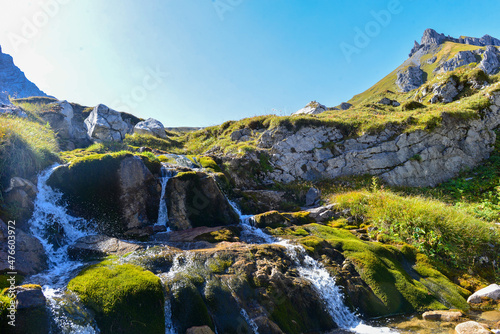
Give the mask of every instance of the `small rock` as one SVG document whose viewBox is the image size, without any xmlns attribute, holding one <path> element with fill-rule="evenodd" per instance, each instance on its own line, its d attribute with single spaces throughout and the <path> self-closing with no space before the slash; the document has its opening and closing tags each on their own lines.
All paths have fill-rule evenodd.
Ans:
<svg viewBox="0 0 500 334">
<path fill-rule="evenodd" d="M 492 332 L 485 326 L 481 324 L 474 321 L 469 321 L 460 324 L 455 327 L 455 330 L 457 334 L 491 334 Z"/>
<path fill-rule="evenodd" d="M 485 288 L 481 289 L 477 291 L 468 298 L 467 301 L 469 303 L 480 303 L 482 302 L 481 298 L 486 297 L 496 301 L 500 300 L 500 286 L 496 284 L 492 284 Z"/>
<path fill-rule="evenodd" d="M 306 206 L 311 206 L 313 205 L 319 200 L 321 193 L 317 188 L 311 187 L 306 194 Z"/>
<path fill-rule="evenodd" d="M 461 313 L 463 312 L 455 311 L 428 311 L 423 314 L 422 317 L 424 320 L 439 321 L 451 322 L 458 321 L 463 314 Z"/>
<path fill-rule="evenodd" d="M 498 51 L 495 47 L 491 46 L 487 46 L 485 51 L 483 55 L 483 58 L 479 65 L 479 68 L 483 69 L 487 74 L 493 74 L 497 73 L 500 68 L 500 61 L 498 57 Z"/>
<path fill-rule="evenodd" d="M 79 239 L 72 245 L 68 247 L 68 253 L 71 258 L 76 259 L 83 259 L 100 258 L 109 255 L 115 255 L 120 256 L 142 248 L 142 246 L 122 241 L 115 238 L 108 237 L 104 235 L 94 235 L 92 236 L 86 236 Z"/>
<path fill-rule="evenodd" d="M 340 104 L 340 109 L 342 110 L 346 110 L 350 109 L 353 105 L 349 103 L 345 102 L 344 102 Z"/>
</svg>

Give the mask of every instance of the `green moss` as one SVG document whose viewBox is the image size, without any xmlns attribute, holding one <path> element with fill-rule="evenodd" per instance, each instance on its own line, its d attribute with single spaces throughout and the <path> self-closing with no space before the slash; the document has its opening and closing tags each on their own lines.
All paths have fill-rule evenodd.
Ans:
<svg viewBox="0 0 500 334">
<path fill-rule="evenodd" d="M 406 101 L 406 102 L 402 104 L 401 109 L 405 111 L 409 111 L 421 108 L 425 108 L 425 105 L 419 102 L 411 100 L 412 101 Z"/>
<path fill-rule="evenodd" d="M 130 264 L 117 265 L 106 261 L 84 270 L 68 283 L 68 290 L 75 292 L 84 304 L 95 312 L 98 325 L 102 333 L 137 333 L 141 332 L 148 333 L 165 333 L 163 306 L 164 302 L 163 289 L 160 279 L 150 272 Z"/>
<path fill-rule="evenodd" d="M 176 178 L 183 181 L 195 181 L 199 179 L 199 177 L 197 173 L 193 171 L 190 171 L 186 172 L 180 172 L 174 177 Z"/>
<path fill-rule="evenodd" d="M 238 228 L 234 226 L 228 226 L 230 227 L 225 227 L 216 231 L 202 234 L 196 237 L 195 240 L 205 241 L 213 243 L 224 242 L 237 242 L 241 239 L 239 239 L 240 232 Z"/>
</svg>

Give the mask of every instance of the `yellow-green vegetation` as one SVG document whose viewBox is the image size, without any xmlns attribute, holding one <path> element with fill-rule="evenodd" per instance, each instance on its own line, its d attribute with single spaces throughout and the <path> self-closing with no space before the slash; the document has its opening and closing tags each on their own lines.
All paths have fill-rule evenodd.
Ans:
<svg viewBox="0 0 500 334">
<path fill-rule="evenodd" d="M 6 316 L 8 312 L 8 308 L 12 301 L 12 298 L 9 297 L 7 287 L 0 292 L 0 328 L 3 328 L 7 319 Z"/>
<path fill-rule="evenodd" d="M 350 232 L 346 230 L 317 224 L 302 225 L 300 235 L 295 228 L 283 230 L 272 230 L 273 233 L 288 235 L 300 236 L 297 240 L 310 252 L 318 256 L 325 254 L 331 254 L 332 250 L 341 252 L 343 256 L 354 264 L 358 273 L 365 283 L 369 286 L 375 297 L 368 292 L 364 299 L 363 309 L 371 316 L 403 312 L 422 311 L 428 309 L 439 309 L 452 308 L 467 309 L 468 307 L 465 299 L 470 293 L 451 282 L 448 278 L 434 268 L 425 255 L 419 253 L 416 249 L 404 244 L 399 246 L 387 245 L 375 242 L 362 241 Z"/>
<path fill-rule="evenodd" d="M 240 233 L 239 229 L 235 226 L 228 226 L 215 231 L 202 234 L 196 237 L 195 240 L 205 241 L 213 243 L 224 242 L 238 242 L 240 241 L 239 237 Z"/>
<path fill-rule="evenodd" d="M 46 125 L 20 118 L 5 116 L 0 116 L 0 182 L 2 190 L 6 188 L 11 177 L 17 176 L 26 178 L 31 176 L 49 166 L 58 160 L 58 154 L 59 149 L 54 132 Z"/>
<path fill-rule="evenodd" d="M 279 227 L 283 227 L 293 225 L 301 225 L 310 223 L 314 221 L 310 216 L 310 212 L 303 211 L 287 213 L 281 213 L 277 211 L 268 212 L 256 215 L 253 218 L 255 222 L 258 226 L 262 228 L 267 227 L 275 228 Z"/>
<path fill-rule="evenodd" d="M 76 293 L 84 304 L 95 312 L 97 323 L 102 333 L 165 333 L 164 316 L 164 298 L 163 289 L 160 279 L 152 273 L 132 264 L 119 265 L 107 260 L 98 264 L 90 266 L 69 282 L 67 288 Z"/>
<path fill-rule="evenodd" d="M 140 147 L 148 147 L 163 151 L 170 153 L 183 153 L 182 146 L 183 145 L 181 134 L 171 133 L 171 136 L 169 136 L 165 139 L 159 138 L 151 135 L 147 135 L 133 134 L 134 135 L 127 134 L 123 142 L 123 143 L 127 145 L 132 149 L 136 149 Z"/>
<path fill-rule="evenodd" d="M 416 196 L 401 196 L 386 190 L 370 191 L 355 191 L 337 195 L 332 200 L 339 203 L 340 208 L 350 208 L 352 215 L 363 216 L 366 224 L 372 224 L 395 239 L 414 245 L 419 251 L 448 266 L 465 270 L 477 269 L 479 275 L 483 275 L 491 279 L 495 274 L 495 269 L 492 264 L 499 261 L 500 247 L 499 229 L 496 225 L 476 218 L 464 211 L 435 200 Z M 487 258 L 489 264 L 485 267 L 481 262 L 480 258 Z"/>
</svg>

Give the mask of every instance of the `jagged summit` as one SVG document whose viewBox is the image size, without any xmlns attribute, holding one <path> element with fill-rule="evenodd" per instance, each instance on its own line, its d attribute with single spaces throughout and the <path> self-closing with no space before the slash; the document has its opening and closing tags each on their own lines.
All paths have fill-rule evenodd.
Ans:
<svg viewBox="0 0 500 334">
<path fill-rule="evenodd" d="M 424 52 L 430 49 L 431 47 L 440 45 L 447 41 L 455 43 L 472 45 L 479 46 L 500 46 L 500 40 L 491 36 L 487 34 L 480 38 L 462 36 L 458 38 L 455 38 L 450 36 L 446 36 L 442 33 L 439 33 L 434 30 L 429 28 L 424 31 L 420 44 L 416 40 L 409 56 L 410 58 L 419 50 L 423 49 Z"/>
<path fill-rule="evenodd" d="M 9 55 L 2 52 L 1 45 L 0 48 L 0 92 L 5 92 L 13 97 L 20 98 L 35 96 L 49 96 L 39 89 L 34 83 L 27 79 L 25 75 L 14 63 L 12 56 Z"/>
</svg>

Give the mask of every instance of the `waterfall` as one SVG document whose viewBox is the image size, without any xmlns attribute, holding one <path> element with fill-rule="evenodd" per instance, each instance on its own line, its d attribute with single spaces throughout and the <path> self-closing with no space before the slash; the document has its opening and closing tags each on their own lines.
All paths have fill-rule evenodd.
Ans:
<svg viewBox="0 0 500 334">
<path fill-rule="evenodd" d="M 41 273 L 28 278 L 26 283 L 42 284 L 42 290 L 47 300 L 51 312 L 60 332 L 65 333 L 100 333 L 89 313 L 79 302 L 77 297 L 64 291 L 69 280 L 76 275 L 83 265 L 81 262 L 70 260 L 67 253 L 67 247 L 79 238 L 89 234 L 88 222 L 81 218 L 74 217 L 68 214 L 65 206 L 62 202 L 62 194 L 54 190 L 46 182 L 59 165 L 54 165 L 40 174 L 38 178 L 38 193 L 34 203 L 34 213 L 29 222 L 31 232 L 42 244 L 48 259 L 49 269 Z"/>
<path fill-rule="evenodd" d="M 308 255 L 305 250 L 301 245 L 294 245 L 288 240 L 273 237 L 263 232 L 260 228 L 256 227 L 252 216 L 248 215 L 243 215 L 235 203 L 228 201 L 239 215 L 240 219 L 240 225 L 242 228 L 241 239 L 247 243 L 270 244 L 278 244 L 283 246 L 287 249 L 287 253 L 294 262 L 301 277 L 308 281 L 322 299 L 326 309 L 334 322 L 341 328 L 354 333 L 363 334 L 381 334 L 396 333 L 392 330 L 384 327 L 373 327 L 365 324 L 344 304 L 343 295 L 336 283 L 334 278 L 330 276 L 329 272 L 325 269 L 323 265 Z"/>
<path fill-rule="evenodd" d="M 161 180 L 161 193 L 159 207 L 158 217 L 157 221 L 156 226 L 165 226 L 168 233 L 170 230 L 168 226 L 168 211 L 165 197 L 166 187 L 169 180 L 171 178 L 177 174 L 173 170 L 166 167 L 162 164 L 161 173 L 162 173 Z"/>
</svg>

